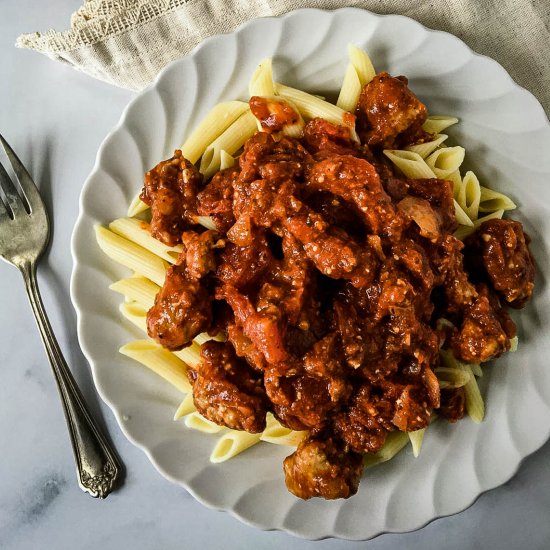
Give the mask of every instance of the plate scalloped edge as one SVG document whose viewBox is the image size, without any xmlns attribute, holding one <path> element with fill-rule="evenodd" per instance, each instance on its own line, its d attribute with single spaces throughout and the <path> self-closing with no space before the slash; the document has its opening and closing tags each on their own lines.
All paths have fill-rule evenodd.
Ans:
<svg viewBox="0 0 550 550">
<path fill-rule="evenodd" d="M 126 438 L 145 452 L 162 476 L 185 487 L 196 499 L 207 506 L 227 511 L 245 523 L 264 529 L 280 529 L 304 538 L 317 539 L 333 536 L 357 540 L 369 539 L 385 532 L 402 532 L 418 529 L 434 519 L 464 510 L 483 492 L 504 483 L 516 473 L 522 459 L 543 445 L 550 435 L 550 430 L 523 435 L 520 428 L 541 414 L 550 420 L 550 379 L 537 371 L 543 383 L 529 370 L 519 378 L 533 354 L 542 359 L 550 351 L 542 345 L 511 367 L 511 360 L 489 373 L 495 388 L 488 403 L 488 420 L 479 427 L 465 421 L 450 433 L 445 426 L 435 426 L 418 461 L 405 454 L 388 464 L 373 469 L 363 480 L 358 495 L 347 501 L 329 502 L 315 501 L 303 502 L 286 495 L 280 470 L 272 476 L 264 463 L 272 463 L 264 449 L 254 449 L 245 457 L 212 468 L 208 463 L 205 439 L 170 424 L 164 414 L 176 397 L 163 392 L 163 386 L 146 373 L 125 364 L 112 368 L 114 349 L 100 353 L 95 342 L 99 334 L 106 350 L 111 340 L 128 339 L 128 328 L 123 326 L 106 288 L 116 270 L 89 246 L 92 224 L 110 220 L 109 214 L 124 215 L 126 202 L 140 184 L 135 175 L 157 161 L 170 148 L 178 147 L 175 136 L 182 136 L 196 112 L 210 107 L 221 96 L 245 90 L 250 69 L 261 58 L 275 53 L 283 66 L 288 58 L 298 70 L 286 74 L 307 84 L 336 89 L 338 72 L 333 65 L 344 58 L 347 41 L 372 45 L 375 64 L 377 51 L 384 59 L 384 64 L 411 76 L 411 86 L 430 105 L 454 104 L 465 123 L 489 139 L 494 133 L 490 112 L 479 124 L 479 108 L 488 102 L 504 108 L 511 100 L 517 110 L 527 113 L 531 131 L 536 132 L 539 140 L 550 145 L 550 125 L 541 106 L 531 93 L 518 86 L 495 60 L 476 54 L 452 34 L 430 30 L 405 16 L 381 16 L 356 8 L 345 8 L 334 12 L 311 9 L 293 11 L 283 16 L 250 21 L 231 34 L 209 37 L 190 54 L 161 70 L 154 83 L 130 102 L 117 125 L 100 146 L 93 169 L 82 190 L 79 215 L 71 243 L 74 266 L 71 281 L 71 297 L 77 312 L 79 342 L 91 366 L 95 384 L 102 399 L 111 407 Z M 441 83 L 431 96 L 433 80 L 426 71 L 426 50 L 434 41 L 448 53 L 455 66 L 450 70 L 438 56 L 432 60 L 444 76 L 485 73 L 498 83 L 462 100 Z M 510 409 L 516 401 L 510 395 L 511 384 L 519 384 L 523 391 L 537 394 L 531 411 L 521 413 L 518 419 L 495 423 L 495 417 Z M 543 304 L 549 302 L 547 288 L 543 287 L 536 297 L 535 321 L 520 322 L 525 333 L 549 320 Z M 185 435 L 201 453 L 205 464 L 201 466 L 199 456 L 190 455 L 185 470 L 172 453 L 181 451 L 181 440 Z M 253 466 L 255 459 L 262 477 L 256 484 L 241 487 L 239 473 Z M 495 456 L 495 450 L 486 441 L 507 453 L 507 462 L 487 472 L 484 456 Z M 299 38 L 289 34 L 302 19 L 315 20 L 317 30 Z M 384 32 L 398 28 L 407 45 L 414 43 L 413 50 L 400 50 Z M 456 488 L 445 464 L 461 460 L 461 488 Z M 522 122 L 513 118 L 505 123 L 506 138 L 514 144 Z M 487 153 L 488 165 L 519 171 L 520 167 Z M 191 94 L 198 109 L 179 111 L 178 95 Z M 270 513 L 257 512 L 266 487 L 277 496 L 269 499 Z M 151 406 L 151 416 L 140 416 L 131 396 Z M 136 161 L 134 170 L 115 165 L 120 155 Z M 530 175 L 533 179 L 550 177 L 549 163 Z M 102 284 L 106 291 L 90 298 L 88 283 Z M 209 59 L 220 71 L 214 79 L 203 66 Z M 212 56 L 223 49 L 227 75 Z M 143 432 L 149 421 L 161 432 L 157 438 Z M 218 487 L 222 470 L 236 487 Z M 293 58 L 296 41 L 303 40 L 302 59 Z M 145 381 L 152 388 L 150 393 L 141 394 L 139 384 Z M 116 194 L 97 197 L 103 186 Z M 136 384 L 123 376 L 127 373 L 136 373 Z M 537 235 L 550 235 L 547 223 Z M 415 510 L 406 510 L 412 498 L 416 504 Z M 274 468 L 281 470 L 278 450 Z M 250 40 L 260 52 L 251 54 Z M 337 26 L 346 21 L 345 33 Z M 540 253 L 548 258 L 544 243 Z M 376 500 L 376 511 L 368 501 Z M 185 72 L 185 89 L 180 86 Z M 205 80 L 210 88 L 200 89 Z M 135 119 L 141 108 L 141 121 Z"/>
</svg>

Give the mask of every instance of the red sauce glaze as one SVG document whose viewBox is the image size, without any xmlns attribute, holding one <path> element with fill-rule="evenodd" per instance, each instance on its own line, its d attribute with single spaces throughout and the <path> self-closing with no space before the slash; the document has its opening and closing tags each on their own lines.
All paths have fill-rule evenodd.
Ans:
<svg viewBox="0 0 550 550">
<path fill-rule="evenodd" d="M 255 117 L 259 120 L 263 130 L 268 133 L 280 132 L 287 126 L 294 125 L 300 121 L 300 115 L 296 111 L 289 103 L 282 99 L 274 98 L 268 98 L 256 96 L 252 96 L 249 101 L 251 111 Z"/>
<path fill-rule="evenodd" d="M 361 454 L 379 451 L 390 431 L 426 428 L 435 409 L 454 422 L 464 414 L 464 392 L 441 391 L 434 370 L 439 364 L 439 346 L 451 349 L 458 359 L 479 363 L 496 357 L 508 349 L 516 328 L 499 300 L 520 305 L 532 294 L 533 268 L 521 225 L 515 221 L 487 224 L 465 245 L 452 236 L 456 226 L 451 182 L 434 179 L 407 180 L 394 173 L 378 148 L 416 140 L 427 110 L 407 87 L 406 79 L 381 73 L 362 92 L 357 114 L 362 135 L 372 148 L 353 141 L 349 128 L 318 119 L 308 122 L 301 140 L 270 134 L 295 121 L 295 114 L 282 103 L 252 97 L 251 107 L 268 130 L 249 139 L 236 167 L 215 175 L 205 186 L 179 153 L 147 174 L 144 197 L 151 201 L 156 222 L 153 234 L 165 242 L 182 241 L 185 250 L 167 274 L 166 281 L 148 315 L 149 335 L 171 350 L 187 346 L 200 331 L 224 330 L 228 342 L 203 344 L 202 363 L 190 372 L 196 406 L 210 421 L 256 433 L 263 428 L 266 411 L 271 411 L 284 425 L 310 434 L 284 464 L 287 487 L 299 497 L 345 498 L 356 492 L 362 469 Z M 212 217 L 218 231 L 183 231 L 182 227 L 197 214 Z M 172 191 L 173 206 L 165 211 L 157 190 L 165 188 Z M 436 329 L 437 320 L 443 317 L 454 323 L 446 332 Z M 481 265 L 463 259 L 481 251 Z M 225 313 L 215 324 L 213 312 L 221 309 Z"/>
</svg>

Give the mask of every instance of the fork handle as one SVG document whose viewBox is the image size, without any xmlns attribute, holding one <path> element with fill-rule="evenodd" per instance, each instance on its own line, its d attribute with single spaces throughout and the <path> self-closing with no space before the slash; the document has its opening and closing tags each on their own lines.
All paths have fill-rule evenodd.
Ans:
<svg viewBox="0 0 550 550">
<path fill-rule="evenodd" d="M 78 480 L 80 487 L 94 497 L 105 498 L 113 489 L 117 480 L 122 472 L 122 468 L 114 450 L 106 440 L 95 423 L 87 409 L 82 395 L 70 371 L 58 345 L 42 303 L 36 277 L 36 268 L 34 262 L 25 262 L 19 266 L 24 279 L 27 293 L 57 384 L 62 401 L 77 467 Z"/>
</svg>

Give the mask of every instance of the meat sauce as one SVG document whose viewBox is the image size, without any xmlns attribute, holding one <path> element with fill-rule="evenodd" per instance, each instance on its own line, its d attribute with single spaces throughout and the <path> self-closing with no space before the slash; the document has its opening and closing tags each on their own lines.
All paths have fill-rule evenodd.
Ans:
<svg viewBox="0 0 550 550">
<path fill-rule="evenodd" d="M 146 174 L 142 198 L 153 208 L 152 234 L 166 244 L 183 243 L 184 251 L 166 276 L 166 281 L 148 315 L 148 335 L 172 351 L 188 345 L 198 333 L 224 331 L 228 341 L 203 344 L 201 365 L 189 371 L 197 410 L 215 423 L 255 433 L 264 430 L 266 412 L 271 411 L 284 426 L 310 434 L 284 462 L 287 487 L 298 497 L 345 498 L 355 493 L 362 473 L 362 453 L 378 452 L 390 432 L 418 430 L 427 426 L 434 409 L 453 422 L 464 416 L 464 390 L 441 390 L 433 370 L 439 365 L 439 347 L 450 348 L 458 359 L 479 364 L 507 352 L 516 329 L 504 306 L 522 307 L 533 291 L 534 268 L 521 223 L 503 220 L 488 221 L 464 244 L 451 235 L 456 228 L 452 182 L 434 179 L 406 180 L 394 174 L 381 152 L 381 148 L 426 140 L 421 128 L 428 111 L 408 88 L 406 79 L 382 73 L 363 89 L 356 114 L 363 146 L 351 137 L 350 129 L 316 118 L 307 124 L 301 138 L 288 138 L 274 131 L 295 121 L 291 112 L 284 112 L 246 142 L 238 166 L 218 173 L 205 185 L 197 169 L 178 152 Z M 198 229 L 192 222 L 199 215 L 213 218 L 218 231 Z M 436 328 L 438 319 L 447 318 L 455 326 L 444 333 Z M 257 98 L 251 98 L 251 109 L 263 112 L 265 105 Z"/>
</svg>

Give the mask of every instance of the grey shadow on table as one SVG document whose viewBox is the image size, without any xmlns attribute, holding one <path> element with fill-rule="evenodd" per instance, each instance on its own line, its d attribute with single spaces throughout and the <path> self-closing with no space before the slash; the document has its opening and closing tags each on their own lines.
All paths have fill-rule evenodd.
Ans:
<svg viewBox="0 0 550 550">
<path fill-rule="evenodd" d="M 39 190 L 48 212 L 50 224 L 50 240 L 46 249 L 38 264 L 37 272 L 42 288 L 51 290 L 45 304 L 46 311 L 50 316 L 52 321 L 54 311 L 59 315 L 62 326 L 52 323 L 52 328 L 58 339 L 62 352 L 88 407 L 90 413 L 95 420 L 99 428 L 109 443 L 114 448 L 100 405 L 100 400 L 95 388 L 90 368 L 78 344 L 76 313 L 73 306 L 68 292 L 58 291 L 67 286 L 54 266 L 49 260 L 49 255 L 55 234 L 55 208 L 52 190 L 52 179 L 51 158 L 52 154 L 51 139 L 47 137 L 38 144 L 31 139 L 18 148 L 16 152 L 32 177 Z M 123 485 L 125 476 L 125 468 L 118 456 L 121 467 L 121 474 L 117 483 L 118 489 Z M 49 369 L 46 356 L 44 354 L 44 364 L 39 366 Z M 67 254 L 70 254 L 70 242 L 66 242 Z M 64 343 L 61 335 L 63 330 L 66 337 Z M 67 345 L 74 342 L 77 345 Z"/>
</svg>

